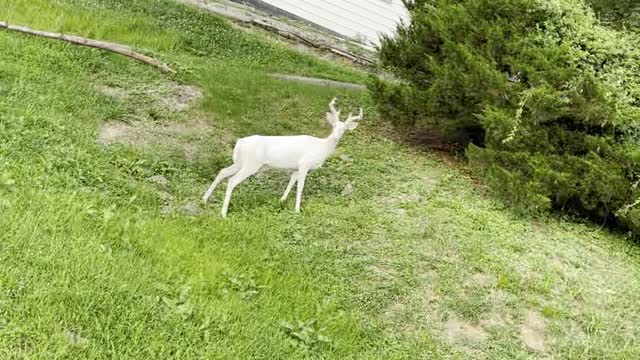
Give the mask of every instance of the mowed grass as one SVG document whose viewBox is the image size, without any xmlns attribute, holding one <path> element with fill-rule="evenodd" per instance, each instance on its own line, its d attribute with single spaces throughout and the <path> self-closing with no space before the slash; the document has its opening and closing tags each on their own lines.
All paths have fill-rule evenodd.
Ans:
<svg viewBox="0 0 640 360">
<path fill-rule="evenodd" d="M 274 41 L 237 30 L 223 20 L 170 1 L 44 1 L 12 0 L 0 9 L 0 18 L 24 25 L 126 43 L 166 61 L 180 71 L 173 79 L 133 60 L 91 49 L 0 31 L 0 359 L 103 358 L 294 359 L 298 358 L 409 359 L 425 358 L 494 359 L 560 358 L 631 359 L 640 358 L 640 256 L 636 245 L 596 227 L 553 218 L 535 220 L 517 216 L 489 198 L 459 164 L 397 144 L 381 135 L 382 125 L 366 93 L 289 83 L 269 78 L 268 71 L 288 72 L 359 82 L 366 80 L 361 72 L 320 61 L 285 48 Z M 235 191 L 228 220 L 218 217 L 223 187 L 214 194 L 215 202 L 194 215 L 183 213 L 182 206 L 196 204 L 219 169 L 229 164 L 234 139 L 248 134 L 328 134 L 323 112 L 334 95 L 345 112 L 364 106 L 367 120 L 342 140 L 336 156 L 308 178 L 301 215 L 293 215 L 293 200 L 279 204 L 288 176 L 277 172 L 262 174 L 240 185 Z M 179 84 L 198 87 L 204 95 L 183 112 L 164 105 Z M 123 123 L 139 132 L 122 143 L 98 144 L 104 125 Z M 153 175 L 163 175 L 169 182 L 163 185 L 148 180 Z M 349 182 L 355 191 L 341 194 Z"/>
</svg>

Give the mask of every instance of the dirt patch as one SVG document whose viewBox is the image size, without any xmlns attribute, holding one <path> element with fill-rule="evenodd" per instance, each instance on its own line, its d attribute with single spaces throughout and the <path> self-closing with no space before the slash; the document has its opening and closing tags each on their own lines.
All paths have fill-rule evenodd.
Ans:
<svg viewBox="0 0 640 360">
<path fill-rule="evenodd" d="M 511 317 L 507 314 L 497 312 L 493 312 L 486 315 L 479 321 L 479 325 L 486 329 L 498 327 L 502 327 L 509 326 L 512 322 Z"/>
<path fill-rule="evenodd" d="M 481 342 L 489 338 L 487 333 L 480 325 L 473 325 L 467 322 L 460 320 L 455 317 L 451 317 L 444 323 L 444 333 L 448 341 L 462 345 L 473 345 Z"/>
<path fill-rule="evenodd" d="M 490 297 L 491 303 L 495 306 L 504 306 L 508 302 L 510 295 L 506 292 L 500 289 L 492 289 L 489 294 L 489 299 Z"/>
<path fill-rule="evenodd" d="M 420 332 L 419 328 L 426 327 L 438 329 L 442 328 L 442 318 L 437 309 L 438 298 L 427 283 L 421 290 L 419 294 L 414 294 L 420 297 L 400 298 L 386 307 L 382 313 L 382 319 L 387 325 L 388 330 L 395 336 L 417 336 Z M 397 276 L 397 271 L 390 268 L 390 264 L 385 265 L 378 265 L 366 269 L 373 284 L 382 281 L 386 282 Z"/>
<path fill-rule="evenodd" d="M 203 93 L 199 88 L 191 86 L 179 85 L 173 88 L 169 96 L 163 96 L 157 99 L 160 105 L 167 110 L 172 112 L 183 111 L 190 107 L 192 103 L 203 97 Z"/>
<path fill-rule="evenodd" d="M 202 90 L 196 87 L 166 81 L 150 84 L 145 84 L 127 88 L 100 84 L 96 85 L 96 89 L 103 94 L 120 101 L 125 108 L 125 114 L 122 120 L 110 121 L 102 124 L 98 131 L 97 142 L 104 147 L 114 144 L 122 144 L 138 147 L 152 147 L 182 153 L 187 160 L 192 161 L 199 153 L 201 148 L 207 146 L 207 140 L 213 131 L 212 125 L 203 119 L 193 120 L 182 117 L 183 121 L 175 121 L 181 117 L 173 114 L 185 111 L 203 96 Z"/>
<path fill-rule="evenodd" d="M 493 275 L 485 273 L 474 273 L 466 284 L 468 286 L 475 286 L 483 288 L 494 288 L 497 284 L 497 278 Z"/>
<path fill-rule="evenodd" d="M 559 269 L 564 269 L 566 265 L 564 259 L 560 256 L 556 254 L 553 254 L 548 257 L 548 262 L 550 265 L 555 267 Z"/>
<path fill-rule="evenodd" d="M 377 280 L 388 281 L 392 280 L 397 276 L 397 272 L 393 265 L 388 263 L 378 262 L 380 263 L 373 264 L 367 267 L 367 272 L 372 280 Z"/>
<path fill-rule="evenodd" d="M 99 85 L 98 84 L 97 89 L 100 93 L 118 100 L 123 100 L 127 98 L 128 94 L 127 90 L 124 89 L 119 87 L 115 87 L 104 85 Z"/>
<path fill-rule="evenodd" d="M 104 147 L 115 144 L 122 144 L 140 148 L 151 147 L 181 153 L 187 161 L 194 161 L 200 153 L 210 145 L 208 139 L 215 130 L 212 125 L 202 120 L 196 120 L 187 122 L 161 124 L 145 121 L 138 121 L 130 123 L 119 121 L 113 121 L 102 124 L 98 132 L 98 137 L 97 142 Z"/>
<path fill-rule="evenodd" d="M 528 348 L 538 352 L 544 352 L 546 348 L 545 339 L 546 326 L 545 321 L 540 312 L 536 311 L 528 311 L 520 328 L 520 338 Z"/>
<path fill-rule="evenodd" d="M 139 122 L 127 123 L 120 121 L 114 121 L 105 123 L 101 126 L 99 134 L 99 142 L 104 144 L 117 143 L 127 143 L 144 145 L 145 141 L 149 140 L 146 135 L 197 137 L 206 135 L 213 131 L 213 126 L 201 120 L 197 120 L 183 123 L 171 123 L 161 124 L 146 122 Z"/>
<path fill-rule="evenodd" d="M 498 280 L 494 274 L 478 272 L 469 277 L 465 287 L 480 288 L 487 294 L 491 310 L 478 315 L 478 321 L 466 319 L 460 314 L 445 305 L 447 295 L 443 296 L 435 292 L 431 285 L 438 282 L 438 274 L 434 271 L 427 271 L 419 276 L 422 284 L 410 298 L 392 304 L 384 313 L 384 320 L 393 328 L 395 332 L 418 336 L 420 332 L 411 332 L 412 329 L 430 328 L 435 333 L 440 333 L 444 340 L 466 351 L 480 343 L 488 341 L 492 332 L 497 331 L 507 331 L 519 325 L 505 306 L 509 295 L 501 290 L 494 288 Z M 414 315 L 409 317 L 408 313 Z"/>
<path fill-rule="evenodd" d="M 199 99 L 203 97 L 203 93 L 201 89 L 197 87 L 188 85 L 183 85 L 173 82 L 161 82 L 138 88 L 134 88 L 130 89 L 119 87 L 100 84 L 96 85 L 96 89 L 102 94 L 120 101 L 130 101 L 135 104 L 134 110 L 138 111 L 143 110 L 149 110 L 149 108 L 165 112 L 178 112 L 186 110 Z"/>
<path fill-rule="evenodd" d="M 475 345 L 488 339 L 489 335 L 484 327 L 485 323 L 480 322 L 475 324 L 460 318 L 457 314 L 450 312 L 447 316 L 443 316 L 442 298 L 436 294 L 430 286 L 425 286 L 420 293 L 421 299 L 422 309 L 428 317 L 434 329 L 442 331 L 443 337 L 449 342 L 464 347 Z M 429 283 L 433 283 L 437 277 L 437 274 L 430 272 L 425 275 Z"/>
<path fill-rule="evenodd" d="M 100 127 L 98 135 L 98 144 L 105 146 L 116 142 L 126 143 L 132 138 L 132 134 L 134 131 L 134 127 L 124 122 L 118 121 L 111 122 L 105 123 Z"/>
<path fill-rule="evenodd" d="M 154 129 L 153 125 L 140 122 L 129 123 L 121 121 L 111 121 L 101 125 L 98 135 L 98 143 L 104 146 L 106 146 L 117 143 L 122 144 L 140 146 L 144 146 L 149 145 L 149 141 L 152 140 L 151 134 Z"/>
<path fill-rule="evenodd" d="M 406 306 L 404 303 L 400 302 L 395 302 L 386 308 L 382 315 L 383 315 L 383 319 L 387 322 L 393 322 L 398 319 L 402 317 L 402 316 L 406 311 Z"/>
<path fill-rule="evenodd" d="M 408 209 L 410 210 L 412 207 L 417 206 L 421 204 L 423 200 L 422 196 L 417 194 L 397 194 L 399 195 L 386 196 L 377 198 L 377 202 L 382 205 L 392 214 L 397 217 L 401 218 L 407 215 Z M 420 221 L 424 222 L 426 227 L 426 219 L 423 217 Z M 425 181 L 425 187 L 429 185 Z"/>
</svg>

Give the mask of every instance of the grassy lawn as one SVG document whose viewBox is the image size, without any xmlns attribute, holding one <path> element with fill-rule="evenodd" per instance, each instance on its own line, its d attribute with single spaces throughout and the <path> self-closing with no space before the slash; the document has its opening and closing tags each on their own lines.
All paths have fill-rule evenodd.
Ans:
<svg viewBox="0 0 640 360">
<path fill-rule="evenodd" d="M 365 74 L 287 49 L 275 41 L 236 29 L 224 20 L 168 0 L 11 0 L 0 8 L 0 18 L 22 25 L 125 43 L 168 62 L 180 71 L 173 78 L 128 58 L 54 41 L 0 31 L 0 358 L 235 359 L 331 358 L 336 359 L 513 359 L 548 358 L 640 359 L 640 251 L 622 236 L 591 226 L 554 218 L 534 220 L 517 216 L 487 196 L 459 164 L 396 143 L 381 134 L 381 124 L 366 92 L 331 89 L 276 80 L 268 72 L 284 72 L 364 83 Z M 219 169 L 229 164 L 234 139 L 251 134 L 328 134 L 323 112 L 334 95 L 345 113 L 363 105 L 366 117 L 360 128 L 344 136 L 336 156 L 308 177 L 300 216 L 293 213 L 293 201 L 278 203 L 288 179 L 286 173 L 263 173 L 239 186 L 234 193 L 228 220 L 219 217 L 222 188 L 214 193 L 214 203 L 199 210 L 199 200 Z M 341 194 L 349 182 L 355 191 Z"/>
</svg>

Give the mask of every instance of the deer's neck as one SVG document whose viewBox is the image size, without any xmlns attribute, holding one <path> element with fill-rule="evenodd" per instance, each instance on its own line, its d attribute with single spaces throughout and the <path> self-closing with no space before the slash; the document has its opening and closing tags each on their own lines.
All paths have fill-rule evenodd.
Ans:
<svg viewBox="0 0 640 360">
<path fill-rule="evenodd" d="M 331 149 L 332 150 L 334 150 L 339 142 L 343 134 L 338 132 L 337 133 L 334 129 L 331 133 L 325 140 L 327 144 Z"/>
</svg>

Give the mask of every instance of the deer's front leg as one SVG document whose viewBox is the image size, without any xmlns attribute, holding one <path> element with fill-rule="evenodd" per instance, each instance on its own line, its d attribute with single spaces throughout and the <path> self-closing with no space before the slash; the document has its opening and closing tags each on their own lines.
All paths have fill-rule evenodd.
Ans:
<svg viewBox="0 0 640 360">
<path fill-rule="evenodd" d="M 283 195 L 281 199 L 282 202 L 286 201 L 287 198 L 293 186 L 296 182 L 298 177 L 298 171 L 294 171 L 291 176 L 289 182 Z"/>
<path fill-rule="evenodd" d="M 304 187 L 305 181 L 308 171 L 308 169 L 299 168 L 298 173 L 298 183 L 296 201 L 295 208 L 295 212 L 298 213 L 300 212 L 301 202 L 302 192 Z"/>
<path fill-rule="evenodd" d="M 222 169 L 216 177 L 214 181 L 204 195 L 203 195 L 202 200 L 205 204 L 219 183 L 224 179 L 232 176 L 239 171 L 240 167 L 234 163 L 232 166 Z"/>
</svg>

